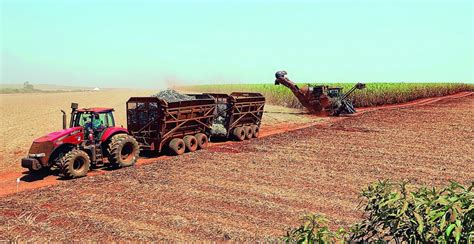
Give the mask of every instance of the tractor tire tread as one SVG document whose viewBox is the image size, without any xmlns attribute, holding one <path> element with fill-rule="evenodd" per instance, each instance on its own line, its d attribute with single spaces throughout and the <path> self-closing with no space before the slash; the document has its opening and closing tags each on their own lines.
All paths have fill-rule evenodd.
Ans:
<svg viewBox="0 0 474 244">
<path fill-rule="evenodd" d="M 81 150 L 75 149 L 74 149 L 66 153 L 60 160 L 59 158 L 59 163 L 58 165 L 61 173 L 63 177 L 68 179 L 77 178 L 81 177 L 86 176 L 90 168 L 90 159 L 87 153 Z M 84 168 L 80 171 L 75 171 L 73 168 L 72 164 L 74 163 L 74 159 L 78 157 L 78 156 L 82 156 L 85 160 L 84 164 L 85 164 Z"/>
<path fill-rule="evenodd" d="M 110 166 L 118 168 L 131 166 L 135 164 L 139 156 L 139 147 L 138 143 L 134 137 L 124 134 L 119 134 L 114 136 L 113 136 L 109 145 L 109 156 L 108 158 Z M 121 157 L 121 153 L 120 151 L 125 143 L 127 143 L 128 142 L 133 144 L 133 145 L 132 160 L 128 162 L 124 162 L 120 157 Z"/>
</svg>

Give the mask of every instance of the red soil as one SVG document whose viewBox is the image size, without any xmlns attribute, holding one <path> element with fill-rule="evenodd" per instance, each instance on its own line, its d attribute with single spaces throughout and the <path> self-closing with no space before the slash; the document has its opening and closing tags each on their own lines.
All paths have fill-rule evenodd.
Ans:
<svg viewBox="0 0 474 244">
<path fill-rule="evenodd" d="M 315 126 L 323 128 L 327 128 L 334 123 L 349 118 L 359 116 L 367 112 L 380 110 L 383 109 L 393 109 L 425 105 L 449 99 L 457 99 L 472 95 L 474 94 L 474 92 L 463 92 L 443 97 L 427 98 L 421 99 L 406 103 L 366 108 L 360 108 L 356 114 L 344 117 L 328 117 L 323 121 L 303 124 L 281 123 L 270 126 L 262 127 L 260 133 L 260 137 L 264 137 Z M 38 178 L 32 179 L 27 175 L 27 171 L 21 172 L 8 172 L 0 174 L 0 184 L 3 188 L 0 188 L 0 196 L 2 196 L 22 191 L 35 189 L 46 186 L 54 185 L 60 183 L 61 181 L 57 176 L 51 175 L 45 175 L 39 181 Z M 208 150 L 212 152 L 235 152 L 234 147 L 230 145 L 240 142 L 227 141 L 229 142 L 212 143 Z M 153 163 L 159 160 L 163 160 L 168 158 L 168 156 L 161 156 L 156 158 L 142 158 L 137 162 L 137 166 Z M 105 174 L 109 171 L 97 169 L 88 173 L 89 176 Z M 21 180 L 17 185 L 17 179 Z M 230 146 L 223 146 L 223 144 L 228 145 Z"/>
<path fill-rule="evenodd" d="M 115 241 L 137 240 L 148 241 L 180 241 L 227 240 L 255 242 L 275 242 L 277 237 L 283 235 L 286 227 L 294 226 L 300 216 L 308 212 L 324 214 L 332 221 L 331 227 L 346 226 L 360 219 L 361 212 L 358 208 L 360 190 L 371 182 L 383 179 L 398 181 L 409 180 L 411 184 L 444 185 L 453 179 L 465 185 L 474 180 L 472 150 L 474 107 L 474 96 L 464 97 L 452 97 L 438 100 L 434 103 L 415 103 L 409 106 L 366 112 L 350 117 L 332 118 L 321 124 L 285 133 L 279 131 L 296 129 L 285 125 L 273 130 L 277 134 L 247 141 L 214 144 L 211 148 L 174 157 L 164 157 L 140 160 L 138 167 L 132 167 L 68 181 L 46 188 L 0 197 L 0 239 L 11 240 L 16 239 L 42 242 L 50 240 Z"/>
</svg>

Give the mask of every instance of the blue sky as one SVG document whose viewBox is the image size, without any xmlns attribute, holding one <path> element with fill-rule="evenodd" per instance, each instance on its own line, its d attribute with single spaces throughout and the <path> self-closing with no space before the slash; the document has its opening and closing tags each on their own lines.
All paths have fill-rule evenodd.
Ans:
<svg viewBox="0 0 474 244">
<path fill-rule="evenodd" d="M 1 0 L 1 15 L 2 83 L 18 83 L 25 82 L 110 87 L 136 87 L 151 88 L 162 87 L 166 84 L 235 83 L 251 83 L 272 82 L 274 71 L 285 69 L 293 80 L 306 82 L 321 81 L 333 82 L 378 81 L 436 81 L 473 82 L 473 17 L 473 0 L 400 0 L 386 1 L 382 0 L 250 1 L 208 1 L 82 0 Z"/>
</svg>

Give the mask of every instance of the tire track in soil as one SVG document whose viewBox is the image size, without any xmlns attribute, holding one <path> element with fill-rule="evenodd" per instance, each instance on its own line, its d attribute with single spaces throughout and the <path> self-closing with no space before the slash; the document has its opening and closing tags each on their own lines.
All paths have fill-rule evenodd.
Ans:
<svg viewBox="0 0 474 244">
<path fill-rule="evenodd" d="M 259 137 L 266 137 L 287 132 L 294 131 L 314 126 L 322 128 L 327 128 L 337 122 L 364 114 L 369 112 L 388 109 L 394 109 L 419 106 L 435 103 L 447 99 L 457 99 L 473 95 L 474 92 L 461 92 L 455 94 L 446 96 L 420 99 L 405 103 L 386 105 L 374 107 L 358 108 L 358 112 L 355 114 L 342 117 L 324 117 L 323 121 L 308 123 L 304 124 L 283 123 L 270 126 L 262 126 Z M 35 179 L 28 177 L 27 171 L 20 172 L 17 171 L 13 172 L 7 172 L 0 175 L 0 197 L 18 192 L 37 189 L 58 184 L 63 181 L 55 175 L 44 175 Z M 229 141 L 223 142 L 211 143 L 207 150 L 211 152 L 230 152 L 239 153 L 231 145 L 241 142 Z M 165 155 L 154 158 L 142 158 L 138 160 L 136 167 L 158 162 L 171 157 Z M 91 177 L 98 175 L 106 174 L 108 170 L 98 168 L 89 172 L 87 177 Z M 20 179 L 20 183 L 17 185 L 17 179 Z"/>
</svg>

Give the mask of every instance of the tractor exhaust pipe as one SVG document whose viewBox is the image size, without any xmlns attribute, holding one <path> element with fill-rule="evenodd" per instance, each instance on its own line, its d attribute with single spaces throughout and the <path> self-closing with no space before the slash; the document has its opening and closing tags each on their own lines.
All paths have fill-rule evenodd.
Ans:
<svg viewBox="0 0 474 244">
<path fill-rule="evenodd" d="M 63 110 L 61 110 L 62 114 L 63 114 L 62 119 L 63 125 L 63 129 L 66 129 L 67 119 L 66 112 Z"/>
</svg>

